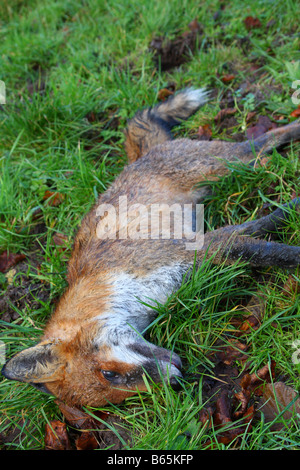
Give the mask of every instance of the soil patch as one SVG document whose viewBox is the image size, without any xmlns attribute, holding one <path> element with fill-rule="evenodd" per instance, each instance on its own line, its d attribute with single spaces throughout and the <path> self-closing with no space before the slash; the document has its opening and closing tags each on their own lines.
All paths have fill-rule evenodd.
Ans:
<svg viewBox="0 0 300 470">
<path fill-rule="evenodd" d="M 9 323 L 19 318 L 20 315 L 18 311 L 28 310 L 32 311 L 41 308 L 42 304 L 48 300 L 50 295 L 50 289 L 48 285 L 37 281 L 28 273 L 31 272 L 37 271 L 38 267 L 28 263 L 28 261 L 23 261 L 6 272 L 5 277 L 4 285 L 2 285 L 2 292 L 0 295 L 0 319 L 8 323 Z"/>
</svg>

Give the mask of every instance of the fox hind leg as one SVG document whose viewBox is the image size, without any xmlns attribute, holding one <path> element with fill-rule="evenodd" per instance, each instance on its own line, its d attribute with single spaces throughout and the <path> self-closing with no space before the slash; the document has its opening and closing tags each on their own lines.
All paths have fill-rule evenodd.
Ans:
<svg viewBox="0 0 300 470">
<path fill-rule="evenodd" d="M 298 121 L 286 126 L 270 131 L 256 140 L 237 143 L 222 141 L 201 141 L 185 139 L 178 139 L 175 141 L 168 141 L 154 149 L 150 150 L 147 158 L 151 159 L 151 163 L 147 164 L 149 171 L 165 176 L 169 178 L 180 187 L 185 190 L 192 190 L 196 184 L 202 181 L 214 180 L 228 173 L 228 169 L 227 162 L 235 162 L 239 161 L 246 164 L 255 159 L 255 152 L 267 153 L 273 149 L 287 143 L 300 139 L 300 122 Z"/>
<path fill-rule="evenodd" d="M 203 89 L 186 89 L 154 107 L 139 111 L 127 125 L 125 146 L 128 156 L 129 162 L 138 164 L 137 168 L 146 174 L 169 179 L 172 185 L 176 184 L 178 190 L 191 191 L 197 183 L 216 179 L 228 173 L 227 162 L 233 162 L 240 161 L 246 164 L 255 159 L 255 152 L 266 153 L 281 145 L 300 138 L 300 120 L 296 121 L 286 126 L 272 130 L 252 141 L 248 140 L 242 143 L 238 143 L 214 140 L 210 141 L 201 141 L 186 139 L 172 140 L 171 130 L 173 126 L 192 115 L 202 105 L 208 100 L 208 93 Z M 143 155 L 146 158 L 140 159 Z"/>
<path fill-rule="evenodd" d="M 263 153 L 263 154 L 271 152 L 275 148 L 277 148 L 283 145 L 300 139 L 300 120 L 297 120 L 287 125 L 278 128 L 267 132 L 253 141 L 249 140 L 245 142 L 240 144 L 241 148 L 241 151 L 248 152 L 253 152 L 253 148 L 257 152 Z"/>
</svg>

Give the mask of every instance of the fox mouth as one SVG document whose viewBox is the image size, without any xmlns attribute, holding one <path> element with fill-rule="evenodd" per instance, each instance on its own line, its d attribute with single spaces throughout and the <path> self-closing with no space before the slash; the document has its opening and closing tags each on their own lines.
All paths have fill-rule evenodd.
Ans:
<svg viewBox="0 0 300 470">
<path fill-rule="evenodd" d="M 179 380 L 177 380 L 183 377 L 181 370 L 182 366 L 182 364 L 180 359 L 177 355 L 176 358 L 172 357 L 170 362 L 171 366 L 171 369 L 169 377 L 170 386 L 171 386 L 173 390 L 178 391 L 180 390 L 182 386 Z"/>
<path fill-rule="evenodd" d="M 152 344 L 145 341 L 144 343 L 137 342 L 129 346 L 132 352 L 136 353 L 140 357 L 141 365 L 152 378 L 159 381 L 163 378 L 170 380 L 182 377 L 181 368 L 182 370 L 182 365 L 180 357 L 176 353 Z"/>
<path fill-rule="evenodd" d="M 158 360 L 158 365 L 166 379 L 169 379 L 171 383 L 176 383 L 177 382 L 177 378 L 181 378 L 182 376 L 182 365 L 181 361 L 179 357 L 173 353 L 167 358 L 162 358 L 164 359 L 157 358 Z"/>
<path fill-rule="evenodd" d="M 51 394 L 51 392 L 49 391 L 44 383 L 39 383 L 29 382 L 30 385 L 34 387 L 38 390 L 44 393 L 52 395 Z"/>
<path fill-rule="evenodd" d="M 182 378 L 183 376 L 181 370 L 181 360 L 179 365 L 178 362 L 171 361 L 171 380 L 173 379 L 176 380 L 178 378 Z M 175 371 L 174 369 L 175 367 Z"/>
<path fill-rule="evenodd" d="M 180 359 L 179 356 L 172 356 L 171 359 L 170 363 L 174 366 L 180 371 L 178 372 L 181 372 L 182 364 Z"/>
</svg>

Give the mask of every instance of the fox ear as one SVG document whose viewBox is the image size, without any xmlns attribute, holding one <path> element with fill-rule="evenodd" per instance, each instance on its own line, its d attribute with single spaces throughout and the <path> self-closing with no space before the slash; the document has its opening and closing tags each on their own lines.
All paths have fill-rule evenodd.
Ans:
<svg viewBox="0 0 300 470">
<path fill-rule="evenodd" d="M 52 343 L 40 344 L 24 350 L 12 357 L 4 366 L 1 373 L 8 379 L 31 383 L 50 382 L 57 380 L 62 367 L 56 352 L 56 346 Z"/>
</svg>

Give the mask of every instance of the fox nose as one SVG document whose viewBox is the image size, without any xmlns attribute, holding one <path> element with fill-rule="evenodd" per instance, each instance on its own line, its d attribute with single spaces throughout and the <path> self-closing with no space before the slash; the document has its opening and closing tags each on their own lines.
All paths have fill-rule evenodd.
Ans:
<svg viewBox="0 0 300 470">
<path fill-rule="evenodd" d="M 16 379 L 15 376 L 9 366 L 9 361 L 2 367 L 1 372 L 1 374 L 6 378 L 11 380 L 15 380 Z"/>
<path fill-rule="evenodd" d="M 8 379 L 15 380 L 16 378 L 14 374 L 12 373 L 7 365 L 9 363 L 6 363 L 2 368 L 1 373 L 4 377 Z M 51 394 L 51 392 L 49 391 L 44 383 L 36 383 L 30 382 L 28 383 L 44 393 Z"/>
</svg>

